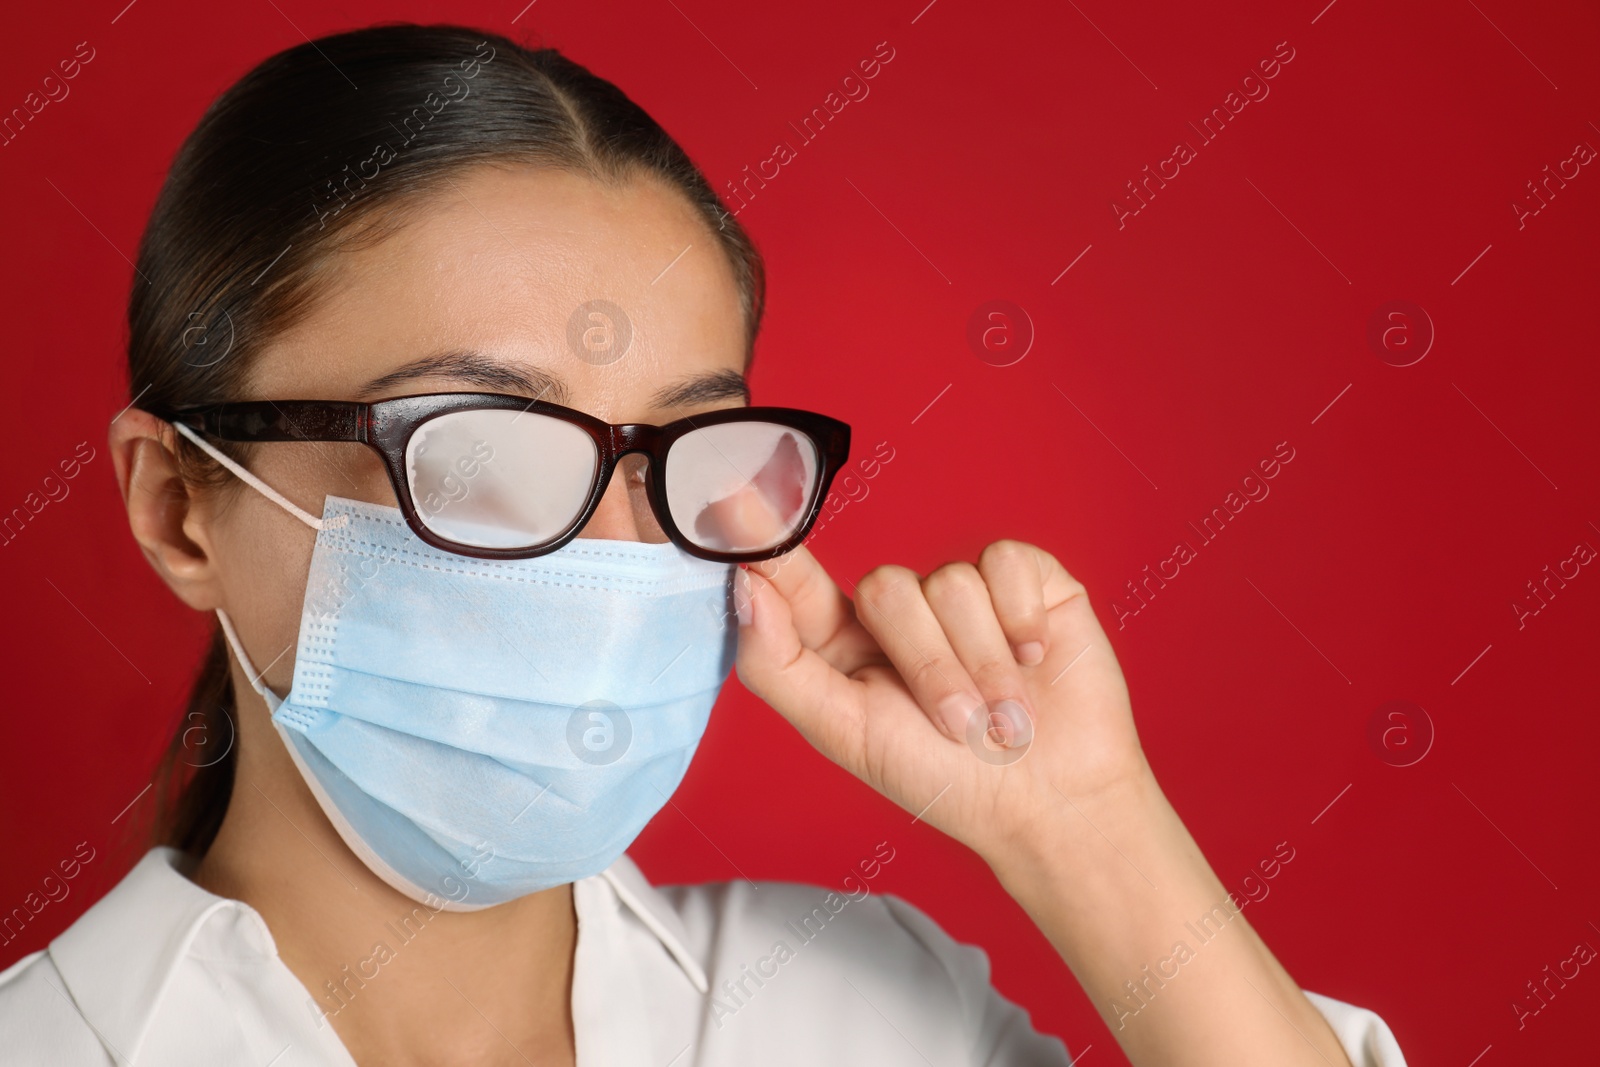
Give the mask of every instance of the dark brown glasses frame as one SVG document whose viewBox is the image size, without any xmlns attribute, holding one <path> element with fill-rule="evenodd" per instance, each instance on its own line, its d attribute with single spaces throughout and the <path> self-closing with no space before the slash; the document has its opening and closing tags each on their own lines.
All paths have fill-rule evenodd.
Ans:
<svg viewBox="0 0 1600 1067">
<path fill-rule="evenodd" d="M 578 410 L 517 396 L 489 393 L 440 393 L 403 396 L 374 402 L 310 400 L 244 401 L 181 409 L 162 417 L 218 439 L 236 442 L 360 442 L 380 455 L 407 525 L 423 541 L 439 549 L 471 557 L 491 559 L 525 559 L 555 551 L 576 537 L 597 508 L 619 460 L 630 452 L 648 456 L 647 496 L 658 522 L 671 541 L 696 557 L 718 562 L 755 562 L 780 556 L 802 543 L 819 515 L 833 478 L 848 458 L 850 426 L 818 413 L 782 407 L 741 407 L 715 410 L 663 424 L 610 424 Z M 412 435 L 428 421 L 447 414 L 473 410 L 512 410 L 560 419 L 585 431 L 596 444 L 599 459 L 595 480 L 582 509 L 569 528 L 552 541 L 525 548 L 505 549 L 466 545 L 438 535 L 426 526 L 412 496 L 405 472 L 405 454 Z M 726 423 L 753 421 L 779 424 L 799 432 L 814 443 L 819 465 L 817 484 L 802 521 L 785 541 L 770 548 L 745 552 L 724 552 L 698 547 L 679 530 L 668 507 L 663 484 L 671 445 L 688 432 Z"/>
</svg>

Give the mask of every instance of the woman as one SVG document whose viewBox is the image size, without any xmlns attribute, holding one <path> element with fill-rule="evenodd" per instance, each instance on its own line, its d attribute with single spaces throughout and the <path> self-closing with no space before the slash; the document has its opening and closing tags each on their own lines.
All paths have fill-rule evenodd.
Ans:
<svg viewBox="0 0 1600 1067">
<path fill-rule="evenodd" d="M 753 245 L 679 147 L 619 90 L 557 54 L 460 28 L 393 26 L 328 37 L 273 56 L 219 98 L 177 156 L 143 240 L 130 307 L 130 409 L 111 424 L 110 443 L 134 538 L 177 597 L 220 620 L 187 725 L 237 742 L 185 781 L 177 738 L 168 770 L 179 796 L 158 848 L 53 944 L 0 975 L 0 1043 L 10 1064 L 1069 1063 L 1066 1049 L 988 985 L 986 957 L 868 882 L 894 853 L 887 841 L 837 890 L 779 884 L 652 888 L 622 852 L 678 784 L 730 668 L 825 754 L 909 811 L 975 849 L 1066 960 L 1134 1063 L 1402 1064 L 1389 1029 L 1372 1013 L 1300 990 L 1245 921 L 1159 789 L 1140 751 L 1120 670 L 1081 586 L 1042 549 L 1006 539 L 926 575 L 885 565 L 845 595 L 801 543 L 848 448 L 848 427 L 822 414 L 750 406 L 744 378 L 762 312 L 763 272 Z"/>
</svg>

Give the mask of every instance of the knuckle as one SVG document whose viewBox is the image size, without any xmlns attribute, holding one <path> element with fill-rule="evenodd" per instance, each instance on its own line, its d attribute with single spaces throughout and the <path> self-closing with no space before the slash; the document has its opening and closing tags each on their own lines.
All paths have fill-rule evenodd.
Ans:
<svg viewBox="0 0 1600 1067">
<path fill-rule="evenodd" d="M 999 661 L 990 661 L 973 666 L 971 670 L 972 678 L 982 693 L 1001 696 L 1012 695 L 1021 691 L 1019 675 L 1014 665 Z"/>
<path fill-rule="evenodd" d="M 908 568 L 892 564 L 884 564 L 874 568 L 865 574 L 857 583 L 856 588 L 860 594 L 874 600 L 893 599 L 902 594 L 908 586 L 914 584 L 917 579 L 916 574 Z"/>
<path fill-rule="evenodd" d="M 1029 543 L 1014 539 L 1002 539 L 993 542 L 986 546 L 980 555 L 980 567 L 1012 567 L 1031 558 L 1033 547 Z"/>
<path fill-rule="evenodd" d="M 952 561 L 937 568 L 922 581 L 923 594 L 931 601 L 945 601 L 966 598 L 987 587 L 977 567 L 965 561 Z"/>
<path fill-rule="evenodd" d="M 1030 632 L 1043 628 L 1047 620 L 1047 613 L 1042 603 L 1034 602 L 1001 613 L 1001 623 L 1008 628 Z"/>
<path fill-rule="evenodd" d="M 924 659 L 912 668 L 910 676 L 906 680 L 914 691 L 933 694 L 941 694 L 960 691 L 960 687 L 955 675 L 953 663 L 941 663 L 937 656 Z"/>
</svg>

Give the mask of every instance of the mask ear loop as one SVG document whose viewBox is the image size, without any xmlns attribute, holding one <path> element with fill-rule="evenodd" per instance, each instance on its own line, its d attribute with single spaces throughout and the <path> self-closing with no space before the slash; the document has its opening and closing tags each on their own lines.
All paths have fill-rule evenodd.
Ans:
<svg viewBox="0 0 1600 1067">
<path fill-rule="evenodd" d="M 226 611 L 217 607 L 216 612 L 227 642 L 244 671 L 251 686 L 266 702 L 269 713 L 275 713 L 283 700 L 268 688 L 257 673 L 250 658 L 246 652 Z"/>
<path fill-rule="evenodd" d="M 240 479 L 319 533 L 326 527 L 339 527 L 348 523 L 348 516 L 340 515 L 327 522 L 312 515 L 299 507 L 276 490 L 202 438 L 196 431 L 181 423 L 173 423 L 174 428 Z M 216 612 L 226 640 L 245 673 L 252 687 L 265 701 L 271 714 L 276 712 L 282 700 L 265 685 L 246 652 L 226 611 L 219 607 Z"/>
<path fill-rule="evenodd" d="M 276 490 L 206 441 L 196 431 L 181 423 L 173 423 L 174 428 L 243 481 L 319 533 L 324 527 L 324 521 L 303 510 Z"/>
</svg>

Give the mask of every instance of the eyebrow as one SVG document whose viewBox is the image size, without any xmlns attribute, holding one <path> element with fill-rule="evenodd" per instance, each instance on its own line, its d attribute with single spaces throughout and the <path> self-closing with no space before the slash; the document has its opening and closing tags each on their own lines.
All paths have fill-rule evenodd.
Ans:
<svg viewBox="0 0 1600 1067">
<path fill-rule="evenodd" d="M 496 390 L 521 393 L 562 405 L 568 398 L 568 389 L 557 376 L 537 369 L 514 367 L 471 351 L 453 351 L 422 357 L 367 382 L 357 395 L 364 398 L 414 380 L 432 377 L 443 377 Z"/>
<path fill-rule="evenodd" d="M 570 406 L 570 391 L 560 376 L 535 368 L 515 367 L 472 351 L 452 351 L 422 357 L 367 382 L 357 395 L 364 398 L 407 382 L 430 377 L 442 377 L 495 390 L 518 393 L 565 406 Z M 729 369 L 691 376 L 658 388 L 650 401 L 658 410 L 731 399 L 749 404 L 752 396 L 748 384 L 742 375 Z"/>
<path fill-rule="evenodd" d="M 706 374 L 686 377 L 678 382 L 658 389 L 652 399 L 652 404 L 659 409 L 672 408 L 735 398 L 747 406 L 751 401 L 751 392 L 747 382 L 741 374 L 727 369 Z"/>
</svg>

